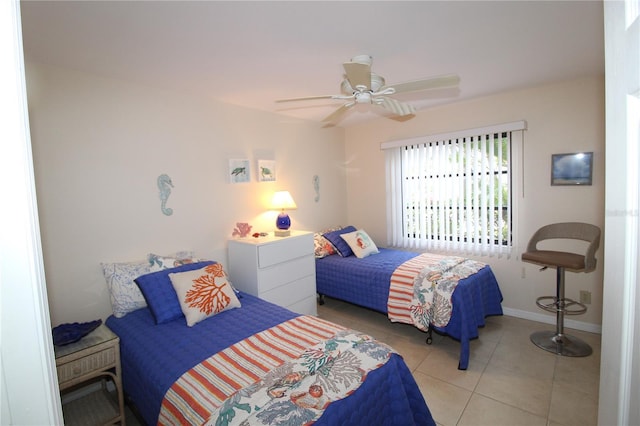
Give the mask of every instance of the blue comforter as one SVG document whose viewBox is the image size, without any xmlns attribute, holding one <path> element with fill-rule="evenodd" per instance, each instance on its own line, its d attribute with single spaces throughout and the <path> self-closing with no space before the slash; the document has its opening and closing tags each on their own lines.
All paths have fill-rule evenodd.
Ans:
<svg viewBox="0 0 640 426">
<path fill-rule="evenodd" d="M 372 309 L 386 314 L 391 277 L 396 268 L 406 261 L 420 254 L 415 252 L 379 248 L 380 253 L 360 259 L 354 256 L 344 257 L 333 255 L 320 259 L 316 259 L 316 281 L 318 293 Z M 459 369 L 467 369 L 469 360 L 469 341 L 478 337 L 478 327 L 485 326 L 484 317 L 491 315 L 502 315 L 502 295 L 495 277 L 490 267 L 487 266 L 477 273 L 460 281 L 452 297 L 453 312 L 449 323 L 446 327 L 431 327 L 437 331 L 447 334 L 461 342 Z"/>
<path fill-rule="evenodd" d="M 183 373 L 213 354 L 255 333 L 276 325 L 298 315 L 290 311 L 244 293 L 241 299 L 242 307 L 224 312 L 188 328 L 184 318 L 156 326 L 148 308 L 137 310 L 121 318 L 108 317 L 106 325 L 120 337 L 121 362 L 124 392 L 137 409 L 147 424 L 156 424 L 163 398 L 166 392 Z M 316 424 L 323 425 L 347 424 L 354 425 L 386 424 L 391 425 L 435 425 L 430 412 L 414 379 L 401 357 L 394 355 L 384 366 L 370 373 L 358 390 L 348 397 L 330 405 Z"/>
</svg>

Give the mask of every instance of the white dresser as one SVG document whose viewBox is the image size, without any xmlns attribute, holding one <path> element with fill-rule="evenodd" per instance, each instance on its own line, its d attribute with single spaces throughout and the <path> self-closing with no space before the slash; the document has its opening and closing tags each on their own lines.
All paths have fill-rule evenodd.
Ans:
<svg viewBox="0 0 640 426">
<path fill-rule="evenodd" d="M 229 276 L 233 285 L 238 289 L 284 307 L 301 314 L 317 315 L 314 246 L 312 232 L 292 231 L 289 237 L 276 237 L 271 234 L 267 237 L 235 239 L 229 241 L 228 251 L 229 263 Z"/>
</svg>

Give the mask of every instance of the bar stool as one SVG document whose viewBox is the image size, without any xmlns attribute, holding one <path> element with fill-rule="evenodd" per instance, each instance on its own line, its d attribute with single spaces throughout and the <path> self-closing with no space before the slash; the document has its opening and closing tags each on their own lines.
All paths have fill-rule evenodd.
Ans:
<svg viewBox="0 0 640 426">
<path fill-rule="evenodd" d="M 564 333 L 564 316 L 581 314 L 585 313 L 587 309 L 585 305 L 565 297 L 565 269 L 575 272 L 592 272 L 596 266 L 595 254 L 599 246 L 601 231 L 599 227 L 586 223 L 568 222 L 547 225 L 536 231 L 529 241 L 526 252 L 522 254 L 522 260 L 544 266 L 541 270 L 551 267 L 556 267 L 556 296 L 540 296 L 536 301 L 537 306 L 547 311 L 556 313 L 556 331 L 544 331 L 534 332 L 530 337 L 531 341 L 542 349 L 564 356 L 580 357 L 592 354 L 592 348 L 579 338 Z M 538 250 L 537 245 L 540 241 L 553 239 L 574 239 L 589 242 L 585 254 L 578 254 L 560 251 Z"/>
</svg>

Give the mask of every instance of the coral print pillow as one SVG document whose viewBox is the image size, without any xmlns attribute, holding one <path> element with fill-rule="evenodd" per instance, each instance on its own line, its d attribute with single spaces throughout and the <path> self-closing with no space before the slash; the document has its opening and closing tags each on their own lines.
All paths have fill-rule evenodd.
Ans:
<svg viewBox="0 0 640 426">
<path fill-rule="evenodd" d="M 368 256 L 372 254 L 376 254 L 380 252 L 377 247 L 373 241 L 363 229 L 357 231 L 339 235 L 349 246 L 352 250 L 355 255 L 359 258 L 363 258 Z"/>
<path fill-rule="evenodd" d="M 234 292 L 220 263 L 213 263 L 201 269 L 178 273 L 170 273 L 169 277 L 176 292 L 182 310 L 190 327 L 207 318 L 229 309 L 240 307 L 241 304 Z"/>
<path fill-rule="evenodd" d="M 339 227 L 337 228 L 333 228 L 322 232 L 318 232 L 314 233 L 314 252 L 316 258 L 322 258 L 326 257 L 330 255 L 336 254 L 336 250 L 329 240 L 326 239 L 323 235 L 324 233 L 331 232 L 342 228 Z"/>
<path fill-rule="evenodd" d="M 168 256 L 163 256 L 152 253 L 147 254 L 150 267 L 150 271 L 154 272 L 181 266 L 192 263 L 200 262 L 202 260 L 194 258 L 193 252 L 182 251 L 184 252 L 178 252 L 174 255 Z"/>
</svg>

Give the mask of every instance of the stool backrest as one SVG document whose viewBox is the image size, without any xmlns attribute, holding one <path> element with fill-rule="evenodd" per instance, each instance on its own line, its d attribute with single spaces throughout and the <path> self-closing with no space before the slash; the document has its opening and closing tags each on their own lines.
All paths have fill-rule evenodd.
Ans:
<svg viewBox="0 0 640 426">
<path fill-rule="evenodd" d="M 600 228 L 592 224 L 576 222 L 566 222 L 564 223 L 557 223 L 544 226 L 535 232 L 528 243 L 527 252 L 532 252 L 537 251 L 537 243 L 544 240 L 555 239 L 573 239 L 585 241 L 589 243 L 585 255 L 585 273 L 594 270 L 596 266 L 596 262 L 595 253 L 599 247 L 601 232 Z"/>
</svg>

